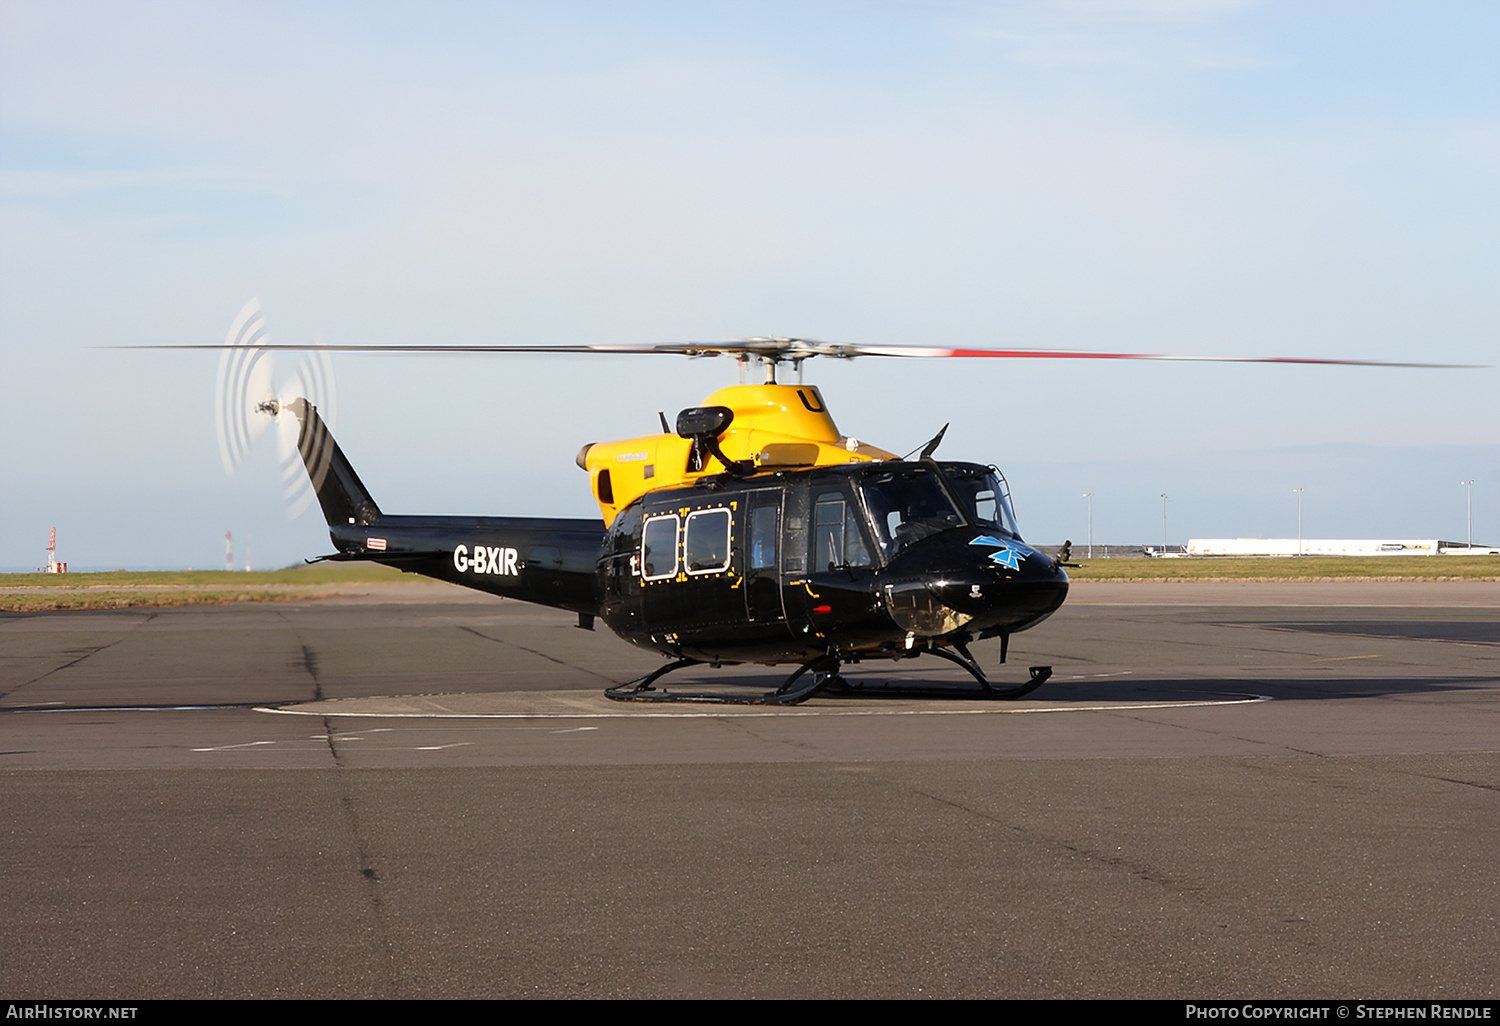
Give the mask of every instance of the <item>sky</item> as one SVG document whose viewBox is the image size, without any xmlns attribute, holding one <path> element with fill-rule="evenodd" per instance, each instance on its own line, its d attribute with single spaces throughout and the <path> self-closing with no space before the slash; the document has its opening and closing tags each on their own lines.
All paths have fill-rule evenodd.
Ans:
<svg viewBox="0 0 1500 1026">
<path fill-rule="evenodd" d="M 0 569 L 41 566 L 49 527 L 71 568 L 222 566 L 224 531 L 236 537 L 236 564 L 270 568 L 332 551 L 315 509 L 289 520 L 270 434 L 227 476 L 214 433 L 216 354 L 105 347 L 221 342 L 239 309 L 258 298 L 273 342 L 561 344 L 673 342 L 773 334 L 882 345 L 1068 348 L 1216 356 L 1292 356 L 1500 364 L 1500 5 L 1480 2 L 878 2 L 60 2 L 0 3 Z M 1000 465 L 1028 541 L 1087 540 L 1089 500 L 1096 544 L 1296 534 L 1299 494 L 1306 537 L 1466 538 L 1470 494 L 1475 540 L 1500 544 L 1500 370 L 866 359 L 808 363 L 842 431 L 896 452 L 910 451 L 951 421 L 940 455 Z M 336 357 L 337 438 L 387 512 L 595 516 L 575 455 L 582 443 L 639 435 L 735 378 L 731 361 L 669 357 Z"/>
</svg>

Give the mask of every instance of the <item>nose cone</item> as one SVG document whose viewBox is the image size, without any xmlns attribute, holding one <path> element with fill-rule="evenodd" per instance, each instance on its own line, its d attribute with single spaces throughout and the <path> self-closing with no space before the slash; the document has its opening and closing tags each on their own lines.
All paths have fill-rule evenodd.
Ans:
<svg viewBox="0 0 1500 1026">
<path fill-rule="evenodd" d="M 939 634 L 961 627 L 972 632 L 995 630 L 1010 632 L 1024 630 L 1041 622 L 1062 605 L 1068 591 L 1068 575 L 1049 557 L 1012 538 L 981 534 L 965 537 L 957 531 L 946 536 L 929 540 L 902 554 L 901 568 L 908 581 L 888 590 L 892 615 L 900 626 L 919 634 Z"/>
<path fill-rule="evenodd" d="M 961 571 L 945 574 L 929 583 L 929 588 L 941 602 L 973 617 L 970 629 L 1023 630 L 1040 622 L 1062 605 L 1069 588 L 1066 572 L 1049 557 L 1014 539 L 982 534 L 969 541 L 971 556 Z"/>
</svg>

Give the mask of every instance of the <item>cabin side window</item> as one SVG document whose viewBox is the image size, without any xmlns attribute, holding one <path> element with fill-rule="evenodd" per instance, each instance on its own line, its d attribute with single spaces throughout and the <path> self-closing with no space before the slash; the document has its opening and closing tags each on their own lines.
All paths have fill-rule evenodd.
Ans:
<svg viewBox="0 0 1500 1026">
<path fill-rule="evenodd" d="M 729 510 L 723 508 L 694 512 L 687 516 L 684 547 L 687 570 L 689 574 L 700 574 L 720 572 L 728 568 L 730 561 L 730 541 L 731 515 Z"/>
<path fill-rule="evenodd" d="M 642 577 L 646 580 L 657 580 L 671 578 L 678 572 L 678 550 L 677 545 L 679 518 L 674 514 L 664 516 L 652 517 L 645 522 L 642 539 L 641 567 Z"/>
<path fill-rule="evenodd" d="M 754 507 L 751 511 L 750 524 L 750 570 L 774 569 L 777 565 L 778 519 L 779 507 L 766 505 Z"/>
</svg>

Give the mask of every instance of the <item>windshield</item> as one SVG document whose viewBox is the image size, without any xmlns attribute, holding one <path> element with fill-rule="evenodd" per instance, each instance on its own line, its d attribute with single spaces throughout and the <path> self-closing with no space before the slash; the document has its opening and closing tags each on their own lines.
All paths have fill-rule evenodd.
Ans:
<svg viewBox="0 0 1500 1026">
<path fill-rule="evenodd" d="M 1009 501 L 1009 494 L 1004 479 L 994 467 L 985 467 L 975 464 L 943 463 L 941 467 L 944 475 L 971 523 L 981 527 L 990 528 L 1019 539 L 1020 535 Z"/>
<path fill-rule="evenodd" d="M 864 477 L 861 486 L 879 543 L 886 557 L 890 557 L 914 541 L 963 524 L 963 518 L 944 488 L 937 473 L 929 466 L 907 466 L 898 469 L 878 471 Z"/>
</svg>

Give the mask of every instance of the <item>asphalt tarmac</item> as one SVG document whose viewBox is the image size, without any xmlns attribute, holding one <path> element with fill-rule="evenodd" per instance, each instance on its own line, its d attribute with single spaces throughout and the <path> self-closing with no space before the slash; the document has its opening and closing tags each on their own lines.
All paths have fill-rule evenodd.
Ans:
<svg viewBox="0 0 1500 1026">
<path fill-rule="evenodd" d="M 1053 664 L 1054 680 L 1021 702 L 820 697 L 794 709 L 611 703 L 601 689 L 649 671 L 659 660 L 557 613 L 437 585 L 378 586 L 356 596 L 307 603 L 0 616 L 0 998 L 345 997 L 1042 997 L 1495 999 L 1500 950 L 1500 583 L 1079 584 L 1056 617 L 1012 642 L 1010 665 L 979 651 L 994 678 L 1020 682 L 1028 664 Z M 932 658 L 852 668 L 862 682 L 963 681 L 957 669 Z M 773 687 L 786 671 L 731 668 L 666 679 L 672 688 Z"/>
</svg>

